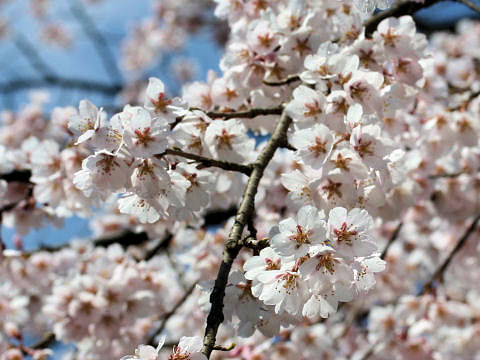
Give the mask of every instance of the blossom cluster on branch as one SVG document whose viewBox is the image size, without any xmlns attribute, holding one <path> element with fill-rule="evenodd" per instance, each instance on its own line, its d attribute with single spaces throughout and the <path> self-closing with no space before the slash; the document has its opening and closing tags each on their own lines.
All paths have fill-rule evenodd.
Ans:
<svg viewBox="0 0 480 360">
<path fill-rule="evenodd" d="M 210 72 L 206 81 L 184 85 L 181 97 L 171 97 L 160 78 L 151 77 L 145 91 L 135 94 L 142 105 L 127 105 L 112 115 L 85 99 L 77 107 L 55 108 L 48 119 L 42 112 L 43 98 L 37 97 L 17 113 L 3 111 L 0 132 L 0 220 L 17 230 L 16 250 L 6 249 L 0 253 L 0 271 L 6 277 L 0 288 L 0 359 L 13 360 L 28 355 L 47 357 L 25 342 L 25 335 L 50 333 L 58 341 L 77 345 L 72 357 L 140 360 L 228 358 L 243 359 L 297 359 L 302 358 L 377 359 L 475 359 L 479 350 L 478 263 L 480 168 L 480 25 L 462 21 L 457 34 L 438 33 L 429 40 L 417 31 L 412 16 L 383 19 L 372 34 L 365 34 L 364 21 L 375 7 L 387 7 L 385 2 L 314 1 L 216 0 L 215 15 L 229 24 L 230 37 L 220 64 L 221 74 Z M 48 221 L 59 226 L 69 216 L 91 217 L 96 242 L 75 242 L 64 248 L 25 252 L 21 236 Z M 159 13 L 178 20 L 184 17 L 174 1 L 157 4 Z M 102 249 L 102 238 L 118 243 Z"/>
</svg>

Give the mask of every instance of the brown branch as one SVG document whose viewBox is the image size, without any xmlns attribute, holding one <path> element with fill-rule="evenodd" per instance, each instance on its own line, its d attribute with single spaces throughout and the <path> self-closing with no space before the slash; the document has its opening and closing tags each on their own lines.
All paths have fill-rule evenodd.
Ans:
<svg viewBox="0 0 480 360">
<path fill-rule="evenodd" d="M 92 240 L 93 244 L 100 247 L 107 247 L 113 244 L 119 244 L 125 248 L 134 245 L 140 245 L 151 240 L 146 232 L 139 232 L 137 233 L 127 229 L 111 236 L 102 237 Z M 204 216 L 204 227 L 215 226 L 220 224 L 234 216 L 237 211 L 237 207 L 233 207 L 224 210 L 220 209 L 214 209 L 207 212 Z M 170 244 L 174 236 L 170 233 L 166 233 L 163 239 L 159 240 L 153 247 L 146 252 L 144 260 L 149 260 L 159 253 L 166 250 Z M 41 251 L 54 252 L 70 246 L 70 243 L 66 243 L 58 246 L 48 246 L 44 245 L 35 250 L 22 252 L 21 256 L 28 256 Z M 0 214 L 5 211 L 10 211 L 18 204 L 14 204 L 9 204 L 1 208 L 0 209 Z"/>
<path fill-rule="evenodd" d="M 113 244 L 120 244 L 124 248 L 135 245 L 140 245 L 150 240 L 146 232 L 142 232 L 136 233 L 130 230 L 125 230 L 111 236 L 101 237 L 92 240 L 93 246 L 103 247 L 107 247 Z M 23 256 L 29 256 L 35 253 L 43 251 L 48 252 L 54 252 L 59 251 L 70 246 L 70 243 L 66 243 L 61 245 L 55 246 L 42 245 L 38 249 L 30 251 L 25 251 L 20 254 Z"/>
<path fill-rule="evenodd" d="M 383 260 L 384 260 L 390 247 L 396 239 L 397 239 L 403 225 L 403 221 L 400 221 L 398 225 L 396 227 L 394 231 L 390 237 L 384 249 L 381 254 L 380 258 Z"/>
<path fill-rule="evenodd" d="M 444 173 L 432 175 L 429 175 L 428 178 L 431 179 L 449 178 L 454 178 L 458 177 L 463 174 L 467 174 L 464 172 L 459 172 L 455 173 Z"/>
<path fill-rule="evenodd" d="M 169 232 L 167 232 L 163 239 L 159 240 L 155 246 L 149 250 L 147 252 L 145 255 L 144 260 L 147 261 L 151 259 L 157 254 L 162 251 L 167 250 L 173 238 L 173 235 Z"/>
<path fill-rule="evenodd" d="M 105 70 L 110 77 L 112 81 L 117 81 L 122 78 L 122 77 L 117 64 L 116 58 L 110 49 L 106 40 L 102 34 L 98 29 L 94 21 L 89 16 L 80 2 L 76 0 L 70 0 L 70 7 L 71 11 L 79 22 L 83 30 L 91 40 L 102 62 L 102 64 Z"/>
<path fill-rule="evenodd" d="M 455 0 L 455 1 L 463 4 L 469 8 L 474 11 L 479 15 L 480 15 L 480 7 L 476 4 L 469 0 Z"/>
<path fill-rule="evenodd" d="M 374 354 L 375 350 L 375 348 L 382 342 L 380 339 L 378 340 L 370 346 L 367 350 L 359 360 L 367 360 L 370 356 Z"/>
<path fill-rule="evenodd" d="M 443 276 L 444 272 L 448 267 L 454 257 L 465 244 L 469 237 L 475 230 L 480 219 L 480 213 L 474 219 L 452 250 L 442 263 L 437 268 L 431 276 L 429 280 L 424 284 L 417 295 L 417 296 L 421 296 L 430 291 L 431 291 L 436 280 Z"/>
<path fill-rule="evenodd" d="M 130 230 L 126 230 L 112 236 L 104 237 L 97 238 L 92 241 L 95 246 L 102 247 L 107 247 L 113 244 L 120 244 L 123 248 L 131 245 L 139 245 L 149 240 L 148 234 L 145 232 L 140 232 L 136 233 Z"/>
<path fill-rule="evenodd" d="M 204 220 L 204 227 L 221 224 L 227 220 L 232 217 L 237 213 L 238 209 L 235 205 L 231 207 L 226 209 L 213 209 L 209 211 L 203 216 Z"/>
<path fill-rule="evenodd" d="M 228 346 L 216 345 L 214 346 L 213 350 L 222 351 L 231 351 L 236 345 L 237 344 L 233 343 L 232 344 Z"/>
<path fill-rule="evenodd" d="M 29 346 L 29 348 L 34 349 L 41 349 L 46 348 L 56 341 L 55 335 L 52 333 L 48 333 L 41 339 L 33 344 Z"/>
<path fill-rule="evenodd" d="M 383 20 L 389 17 L 399 17 L 405 15 L 412 15 L 419 10 L 429 7 L 442 0 L 425 0 L 423 3 L 414 1 L 403 1 L 395 3 L 394 5 L 387 10 L 378 13 L 374 15 L 364 22 L 365 30 L 365 36 L 370 37 L 377 28 L 378 24 Z"/>
<path fill-rule="evenodd" d="M 253 237 L 249 236 L 248 237 L 244 239 L 243 243 L 245 247 L 252 249 L 254 253 L 254 255 L 259 255 L 260 251 L 270 245 L 269 238 L 266 238 L 259 240 Z"/>
<path fill-rule="evenodd" d="M 48 75 L 39 79 L 29 78 L 20 78 L 2 83 L 0 83 L 0 93 L 5 94 L 32 88 L 39 88 L 48 86 L 64 88 L 65 89 L 75 89 L 87 91 L 92 91 L 102 93 L 108 95 L 115 95 L 121 91 L 124 85 L 118 84 L 119 83 L 110 85 L 95 81 L 85 80 L 74 78 L 59 77 L 54 75 Z"/>
<path fill-rule="evenodd" d="M 480 91 L 474 91 L 476 92 L 471 92 L 467 99 L 463 101 L 458 105 L 454 107 L 447 109 L 449 111 L 461 111 L 466 109 L 472 100 L 473 100 L 477 97 L 480 96 Z"/>
<path fill-rule="evenodd" d="M 200 163 L 206 167 L 217 167 L 226 170 L 230 171 L 234 171 L 242 173 L 248 176 L 252 173 L 252 168 L 248 165 L 244 165 L 232 162 L 217 160 L 205 157 L 195 154 L 183 152 L 182 150 L 175 148 L 171 149 L 168 149 L 162 154 L 157 155 L 158 158 L 164 155 L 173 155 L 178 156 L 192 160 Z"/>
<path fill-rule="evenodd" d="M 36 49 L 23 35 L 17 34 L 14 39 L 14 43 L 18 50 L 23 54 L 34 70 L 38 72 L 42 78 L 53 76 L 55 72 L 47 63 L 43 61 Z"/>
<path fill-rule="evenodd" d="M 216 344 L 216 337 L 220 324 L 224 321 L 224 317 L 223 313 L 225 290 L 232 265 L 242 246 L 241 237 L 244 229 L 254 212 L 254 202 L 260 180 L 263 176 L 264 171 L 276 151 L 286 140 L 287 131 L 292 121 L 287 115 L 283 112 L 271 137 L 255 162 L 252 164 L 253 168 L 244 192 L 243 197 L 232 228 L 230 233 L 224 244 L 223 259 L 218 272 L 212 292 L 210 296 L 211 308 L 207 318 L 207 323 L 205 331 L 202 353 L 209 359 Z"/>
<path fill-rule="evenodd" d="M 442 277 L 444 273 L 455 256 L 466 243 L 469 237 L 475 230 L 480 219 L 480 214 L 477 215 L 461 237 L 455 246 L 443 262 L 437 268 L 431 276 L 429 280 L 424 284 L 416 296 L 421 296 L 432 290 L 435 282 L 438 278 Z M 375 349 L 382 341 L 380 338 L 376 343 L 372 344 L 365 354 L 361 358 L 361 360 L 367 360 L 374 353 Z M 394 303 L 397 303 L 398 297 Z"/>
<path fill-rule="evenodd" d="M 27 77 L 14 79 L 0 84 L 0 93 L 5 94 L 32 88 L 38 88 L 48 86 L 55 86 L 67 89 L 73 88 L 88 91 L 93 91 L 100 92 L 105 94 L 114 95 L 122 91 L 123 85 L 117 84 L 108 85 L 101 82 L 84 80 L 73 78 L 66 78 L 58 76 L 52 68 L 41 58 L 36 49 L 27 39 L 20 34 L 17 34 L 14 40 L 15 45 L 28 61 L 33 68 L 39 73 L 40 78 L 29 78 Z"/>
<path fill-rule="evenodd" d="M 9 182 L 21 182 L 28 183 L 30 182 L 31 172 L 30 170 L 15 170 L 9 173 L 1 174 L 0 175 L 0 179 Z"/>
<path fill-rule="evenodd" d="M 265 85 L 272 86 L 278 86 L 287 85 L 291 83 L 296 82 L 301 80 L 299 75 L 295 74 L 293 75 L 291 75 L 286 78 L 279 81 L 271 81 L 263 80 L 263 82 Z"/>
<path fill-rule="evenodd" d="M 183 296 L 174 306 L 171 310 L 163 315 L 162 320 L 159 326 L 150 337 L 146 343 L 153 346 L 157 345 L 155 343 L 155 337 L 157 337 L 164 329 L 168 321 L 185 302 L 192 293 L 196 287 L 197 283 L 194 283 L 194 284 L 190 286 Z"/>
<path fill-rule="evenodd" d="M 218 118 L 228 119 L 237 118 L 253 118 L 257 116 L 274 115 L 281 115 L 283 110 L 283 106 L 279 106 L 272 108 L 255 108 L 248 110 L 244 111 L 232 112 L 218 112 L 214 111 L 206 112 L 206 115 L 213 119 Z"/>
</svg>

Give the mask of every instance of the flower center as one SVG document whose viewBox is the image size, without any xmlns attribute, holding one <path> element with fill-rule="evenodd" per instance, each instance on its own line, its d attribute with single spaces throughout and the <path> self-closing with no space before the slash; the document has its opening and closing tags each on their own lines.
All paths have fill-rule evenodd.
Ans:
<svg viewBox="0 0 480 360">
<path fill-rule="evenodd" d="M 167 98 L 166 98 L 164 93 L 160 93 L 157 98 L 158 99 L 152 99 L 152 103 L 154 106 L 156 114 L 157 113 L 161 112 L 165 113 L 167 112 L 166 110 L 167 106 L 171 104 L 172 102 L 173 101 Z"/>
<path fill-rule="evenodd" d="M 317 101 L 312 102 L 314 103 L 306 103 L 305 105 L 306 111 L 304 111 L 304 116 L 308 117 L 312 117 L 322 112 Z"/>
<path fill-rule="evenodd" d="M 336 236 L 339 243 L 345 242 L 347 245 L 351 246 L 352 244 L 352 237 L 355 237 L 358 233 L 357 231 L 353 230 L 348 230 L 348 227 L 346 222 L 345 221 L 339 229 L 334 229 L 334 233 Z"/>
<path fill-rule="evenodd" d="M 231 150 L 232 150 L 232 139 L 236 137 L 235 136 L 234 134 L 230 134 L 224 129 L 222 129 L 222 131 L 221 135 L 217 135 L 217 139 L 218 145 L 219 148 L 223 148 L 225 147 Z"/>
<path fill-rule="evenodd" d="M 150 127 L 147 127 L 142 131 L 138 129 L 137 128 L 134 132 L 137 138 L 136 143 L 137 145 L 140 144 L 146 147 L 150 144 L 149 143 L 154 141 L 154 137 L 150 134 Z"/>
<path fill-rule="evenodd" d="M 173 353 L 170 355 L 168 359 L 171 360 L 186 360 L 190 359 L 190 353 L 184 353 L 180 352 L 182 351 L 180 347 L 176 346 L 173 349 Z"/>
<path fill-rule="evenodd" d="M 317 256 L 318 260 L 318 265 L 317 263 L 316 270 L 319 271 L 323 271 L 323 273 L 329 272 L 329 273 L 333 275 L 335 271 L 335 266 L 339 261 L 333 258 L 332 253 L 327 253 L 329 254 L 321 255 Z"/>
<path fill-rule="evenodd" d="M 315 140 L 315 145 L 310 146 L 308 149 L 312 152 L 313 152 L 318 156 L 321 154 L 325 154 L 327 151 L 325 145 L 327 144 L 327 140 L 323 141 L 318 137 L 316 137 Z"/>
<path fill-rule="evenodd" d="M 364 141 L 361 139 L 358 140 L 358 145 L 355 145 L 354 148 L 362 158 L 368 155 L 372 156 L 374 153 L 372 149 L 371 148 L 372 141 Z"/>
<path fill-rule="evenodd" d="M 312 230 L 308 230 L 306 231 L 303 229 L 301 225 L 297 225 L 297 233 L 293 235 L 289 236 L 291 240 L 296 242 L 296 247 L 298 248 L 303 244 L 310 244 L 311 242 L 309 238 L 309 237 L 313 232 Z"/>
</svg>

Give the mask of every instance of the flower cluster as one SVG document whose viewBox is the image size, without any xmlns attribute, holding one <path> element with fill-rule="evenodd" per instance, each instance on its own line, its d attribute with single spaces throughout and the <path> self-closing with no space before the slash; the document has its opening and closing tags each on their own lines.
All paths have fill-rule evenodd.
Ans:
<svg viewBox="0 0 480 360">
<path fill-rule="evenodd" d="M 262 250 L 259 255 L 251 258 L 244 265 L 246 279 L 251 280 L 251 293 L 267 305 L 274 305 L 276 314 L 286 312 L 294 316 L 302 315 L 311 318 L 321 317 L 325 318 L 336 311 L 339 301 L 350 301 L 361 292 L 368 290 L 375 284 L 373 273 L 383 271 L 385 264 L 375 253 L 377 248 L 370 234 L 373 221 L 366 211 L 355 208 L 348 212 L 345 208 L 337 207 L 330 211 L 327 223 L 323 220 L 317 209 L 307 205 L 300 209 L 296 218 L 289 218 L 280 222 L 277 233 L 270 238 L 271 246 Z"/>
<path fill-rule="evenodd" d="M 141 342 L 156 325 L 158 318 L 169 309 L 170 304 L 178 300 L 182 293 L 181 286 L 167 282 L 176 276 L 172 269 L 158 258 L 150 262 L 136 262 L 116 244 L 106 249 L 80 243 L 73 249 L 65 249 L 56 253 L 38 252 L 25 259 L 16 254 L 10 254 L 2 259 L 1 270 L 4 277 L 0 293 L 0 318 L 6 330 L 10 323 L 21 329 L 28 323 L 34 324 L 38 333 L 44 332 L 51 327 L 56 339 L 66 343 L 71 342 L 79 343 L 78 351 L 81 356 L 90 357 L 101 356 L 112 359 L 122 356 L 135 345 Z M 111 346 L 115 342 L 115 351 Z M 30 325 L 30 331 L 34 328 Z"/>
<path fill-rule="evenodd" d="M 409 359 L 476 359 L 479 349 L 478 283 L 479 249 L 475 220 L 480 210 L 480 105 L 480 51 L 480 27 L 471 21 L 460 24 L 457 34 L 437 34 L 429 41 L 417 32 L 411 16 L 383 19 L 372 34 L 364 33 L 365 14 L 389 5 L 384 1 L 216 0 L 215 15 L 227 22 L 231 32 L 220 66 L 221 74 L 209 72 L 206 81 L 184 85 L 181 98 L 170 96 L 161 79 L 151 78 L 144 91 L 136 91 L 132 98 L 141 100 L 139 105 L 127 105 L 112 116 L 86 99 L 77 108 L 55 108 L 48 120 L 43 110 L 46 99 L 38 95 L 18 113 L 2 112 L 0 135 L 0 214 L 3 222 L 22 235 L 47 220 L 59 226 L 63 218 L 74 215 L 87 216 L 100 209 L 91 223 L 94 235 L 107 243 L 126 232 L 128 253 L 116 245 L 103 249 L 98 241 L 51 252 L 17 253 L 7 250 L 0 252 L 0 271 L 6 277 L 0 288 L 0 343 L 1 359 L 13 360 L 29 354 L 21 334 L 52 332 L 57 341 L 76 343 L 79 357 L 117 359 L 159 337 L 159 346 L 144 345 L 123 359 L 206 359 L 213 348 L 229 350 L 217 344 L 239 344 L 230 351 L 211 353 L 213 359 L 360 358 L 370 353 L 380 358 Z M 159 21 L 146 23 L 126 47 L 128 68 L 147 65 L 161 47 L 179 45 L 195 19 L 213 4 L 207 1 L 155 1 Z M 169 355 L 162 346 L 167 341 L 177 345 Z M 208 311 L 207 331 L 210 335 L 202 340 Z M 23 251 L 20 236 L 14 244 Z M 265 141 L 251 135 L 265 135 Z"/>
</svg>

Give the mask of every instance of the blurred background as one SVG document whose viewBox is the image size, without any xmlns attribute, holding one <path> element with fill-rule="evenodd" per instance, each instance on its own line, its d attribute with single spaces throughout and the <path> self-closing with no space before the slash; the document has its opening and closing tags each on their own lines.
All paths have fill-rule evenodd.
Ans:
<svg viewBox="0 0 480 360">
<path fill-rule="evenodd" d="M 42 113 L 37 115 L 47 117 L 56 106 L 77 106 L 80 100 L 87 98 L 99 107 L 105 108 L 110 115 L 126 103 L 134 103 L 151 76 L 159 77 L 167 84 L 169 95 L 180 95 L 183 83 L 197 80 L 206 81 L 208 69 L 219 71 L 219 63 L 228 33 L 227 25 L 213 16 L 215 2 L 207 0 L 0 0 L 0 121 L 13 112 L 32 111 L 32 102 Z M 453 31 L 459 19 L 477 17 L 475 13 L 464 5 L 456 2 L 444 1 L 417 13 L 416 20 L 420 29 L 428 34 L 438 30 Z M 91 232 L 88 226 L 88 219 L 68 218 L 60 229 L 49 226 L 33 231 L 21 239 L 27 251 L 43 245 L 58 245 L 75 238 L 88 237 Z M 3 226 L 1 235 L 7 247 L 13 247 L 19 237 L 14 230 Z M 69 348 L 62 345 L 55 349 L 57 355 Z"/>
<path fill-rule="evenodd" d="M 170 95 L 180 95 L 183 83 L 197 80 L 206 81 L 208 69 L 219 71 L 219 62 L 228 34 L 227 26 L 212 15 L 216 3 L 212 0 L 15 0 L 0 0 L 0 122 L 9 114 L 30 110 L 33 102 L 46 118 L 55 106 L 78 106 L 79 100 L 87 98 L 111 114 L 125 104 L 137 101 L 139 92 L 146 84 L 150 76 L 160 77 L 166 84 Z M 417 13 L 415 17 L 419 28 L 428 35 L 437 30 L 453 31 L 459 19 L 477 17 L 476 13 L 459 2 L 444 1 Z M 88 237 L 90 233 L 87 220 L 74 217 L 66 220 L 62 228 L 57 229 L 50 226 L 34 231 L 23 237 L 24 249 L 33 249 L 41 245 L 54 245 L 63 243 L 75 237 Z M 12 229 L 2 227 L 2 236 L 7 246 L 12 247 L 18 237 Z"/>
</svg>

